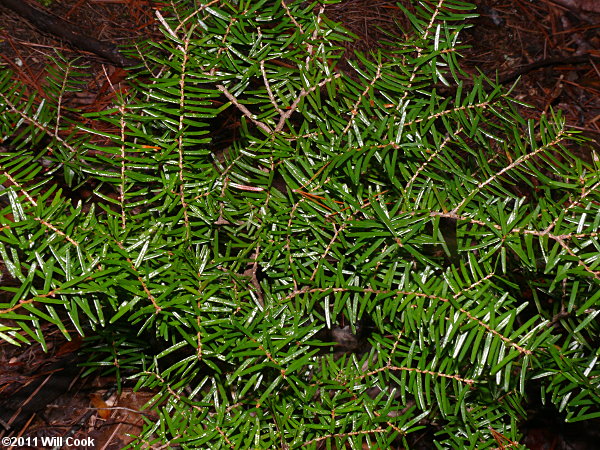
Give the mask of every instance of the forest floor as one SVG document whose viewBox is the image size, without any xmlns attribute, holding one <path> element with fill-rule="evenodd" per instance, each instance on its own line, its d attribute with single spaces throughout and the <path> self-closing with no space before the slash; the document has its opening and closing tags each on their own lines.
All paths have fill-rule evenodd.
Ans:
<svg viewBox="0 0 600 450">
<path fill-rule="evenodd" d="M 480 72 L 502 81 L 508 89 L 514 84 L 512 96 L 532 107 L 521 109 L 523 117 L 536 119 L 552 110 L 561 110 L 570 128 L 581 132 L 590 141 L 572 150 L 589 162 L 600 149 L 600 2 L 585 0 L 475 0 L 479 17 L 470 20 L 470 26 L 462 35 L 462 66 L 465 72 L 476 75 Z M 85 369 L 78 366 L 87 357 L 78 353 L 82 340 L 66 341 L 57 329 L 47 328 L 48 352 L 38 346 L 17 349 L 0 340 L 0 436 L 55 436 L 92 437 L 97 449 L 118 449 L 129 443 L 128 433 L 135 434 L 141 430 L 145 413 L 138 412 L 152 396 L 152 392 L 136 392 L 126 382 L 118 395 L 115 377 L 96 374 L 84 378 Z M 11 11 L 0 6 L 0 70 L 7 66 L 33 91 L 42 91 L 44 79 L 49 69 L 56 67 L 57 51 L 69 58 L 82 57 L 82 63 L 89 65 L 81 90 L 68 96 L 69 105 L 87 111 L 98 110 L 113 102 L 112 86 L 125 82 L 127 72 L 96 55 L 76 49 L 37 28 Z M 45 9 L 75 25 L 79 33 L 118 45 L 148 38 L 161 39 L 153 10 L 161 4 L 150 0 L 55 0 Z M 343 0 L 340 4 L 327 6 L 328 17 L 340 22 L 360 38 L 353 47 L 364 52 L 378 47 L 385 34 L 382 30 L 395 30 L 395 21 L 408 26 L 394 0 Z M 521 425 L 525 445 L 532 449 L 587 449 L 600 440 L 600 424 L 598 420 L 566 425 L 555 410 L 531 403 L 531 420 Z M 428 448 L 430 438 L 425 431 L 414 439 L 414 448 Z M 404 4 L 410 7 L 410 0 L 403 0 Z"/>
</svg>

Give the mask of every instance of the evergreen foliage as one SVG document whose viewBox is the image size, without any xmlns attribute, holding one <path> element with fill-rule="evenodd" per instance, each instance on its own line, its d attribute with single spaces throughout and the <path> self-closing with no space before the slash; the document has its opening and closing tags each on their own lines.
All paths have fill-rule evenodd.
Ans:
<svg viewBox="0 0 600 450">
<path fill-rule="evenodd" d="M 519 428 L 531 397 L 556 406 L 569 422 L 599 417 L 600 199 L 599 160 L 585 163 L 566 149 L 575 137 L 555 112 L 536 123 L 522 119 L 510 94 L 481 75 L 468 87 L 459 80 L 459 37 L 473 6 L 458 0 L 425 1 L 405 12 L 413 28 L 375 55 L 355 54 L 341 69 L 342 45 L 353 37 L 325 16 L 323 6 L 295 1 L 199 0 L 179 3 L 159 14 L 164 41 L 143 43 L 129 51 L 142 62 L 112 108 L 80 117 L 62 103 L 86 68 L 56 57 L 60 70 L 48 77 L 45 92 L 32 95 L 6 71 L 0 74 L 0 133 L 6 147 L 0 155 L 0 257 L 13 280 L 3 280 L 0 297 L 0 337 L 13 344 L 45 343 L 41 324 L 54 323 L 70 340 L 74 332 L 86 336 L 90 368 L 137 380 L 137 386 L 158 390 L 151 404 L 161 419 L 149 422 L 137 444 L 167 443 L 188 448 L 344 448 L 409 446 L 411 437 L 428 427 L 438 448 L 519 447 Z M 88 201 L 72 201 L 72 192 L 85 188 L 94 192 Z M 219 134 L 226 117 L 238 126 Z"/>
</svg>

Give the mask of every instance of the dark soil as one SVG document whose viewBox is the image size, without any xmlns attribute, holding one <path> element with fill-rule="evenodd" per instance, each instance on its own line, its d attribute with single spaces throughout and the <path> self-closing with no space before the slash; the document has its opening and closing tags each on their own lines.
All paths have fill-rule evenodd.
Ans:
<svg viewBox="0 0 600 450">
<path fill-rule="evenodd" d="M 552 109 L 562 110 L 569 127 L 579 131 L 590 141 L 572 150 L 589 161 L 600 146 L 600 15 L 598 2 L 586 0 L 476 0 L 478 16 L 463 34 L 463 68 L 468 73 L 476 74 L 480 71 L 510 87 L 517 81 L 511 95 L 532 106 L 521 110 L 523 117 L 538 118 Z M 143 421 L 142 407 L 153 393 L 135 392 L 127 385 L 117 394 L 115 377 L 95 375 L 83 378 L 78 365 L 85 358 L 78 352 L 81 340 L 67 341 L 58 330 L 47 328 L 48 350 L 45 354 L 39 346 L 18 349 L 0 340 L 0 436 L 93 436 L 96 448 L 121 448 L 130 441 L 126 434 L 139 432 Z M 96 55 L 83 52 L 33 26 L 6 8 L 0 7 L 0 66 L 8 67 L 34 91 L 43 89 L 42 82 L 49 68 L 55 66 L 56 50 L 68 58 L 82 57 L 84 62 L 91 65 L 84 87 L 68 99 L 71 105 L 87 110 L 99 110 L 110 104 L 114 90 L 109 88 L 124 82 L 127 72 Z M 155 3 L 150 0 L 54 0 L 47 10 L 75 24 L 79 32 L 99 40 L 117 44 L 150 38 L 161 39 L 154 13 Z M 353 48 L 364 51 L 378 47 L 390 32 L 397 33 L 396 22 L 406 31 L 409 27 L 395 1 L 377 0 L 346 0 L 326 8 L 330 18 L 341 22 L 360 38 Z M 527 447 L 533 449 L 591 449 L 599 439 L 600 421 L 590 421 L 567 426 L 554 409 L 531 403 L 529 421 L 521 426 Z M 431 448 L 431 429 L 414 438 L 414 448 Z M 404 0 L 403 4 L 410 9 L 411 1 Z"/>
</svg>

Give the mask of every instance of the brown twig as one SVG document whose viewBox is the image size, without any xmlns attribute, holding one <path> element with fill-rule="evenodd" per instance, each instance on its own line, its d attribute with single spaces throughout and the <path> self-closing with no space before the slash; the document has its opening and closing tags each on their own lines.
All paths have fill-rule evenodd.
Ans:
<svg viewBox="0 0 600 450">
<path fill-rule="evenodd" d="M 27 20 L 42 31 L 56 36 L 68 42 L 75 47 L 82 50 L 93 53 L 105 59 L 114 65 L 120 67 L 124 67 L 134 65 L 137 61 L 127 58 L 120 53 L 114 44 L 97 40 L 91 37 L 78 33 L 73 25 L 63 19 L 32 6 L 25 1 L 21 0 L 0 0 L 0 5 L 5 7 L 15 12 Z"/>
<path fill-rule="evenodd" d="M 599 58 L 600 56 L 596 55 L 590 53 L 590 54 L 567 57 L 555 57 L 543 59 L 523 66 L 515 70 L 514 71 L 499 78 L 499 83 L 504 84 L 512 82 L 521 76 L 538 69 L 552 66 L 572 64 L 582 64 L 590 61 L 590 58 Z"/>
</svg>

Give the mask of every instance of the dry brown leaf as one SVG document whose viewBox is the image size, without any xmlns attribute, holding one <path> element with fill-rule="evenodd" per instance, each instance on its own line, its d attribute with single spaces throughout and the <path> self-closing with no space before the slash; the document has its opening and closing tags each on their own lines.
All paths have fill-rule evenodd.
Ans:
<svg viewBox="0 0 600 450">
<path fill-rule="evenodd" d="M 93 407 L 98 409 L 98 416 L 105 420 L 107 420 L 110 418 L 111 412 L 107 403 L 103 400 L 102 395 L 98 394 L 92 394 L 90 400 Z"/>
</svg>

